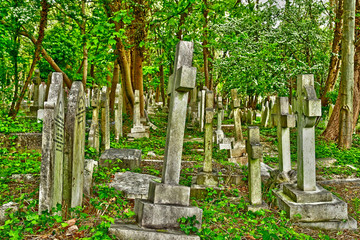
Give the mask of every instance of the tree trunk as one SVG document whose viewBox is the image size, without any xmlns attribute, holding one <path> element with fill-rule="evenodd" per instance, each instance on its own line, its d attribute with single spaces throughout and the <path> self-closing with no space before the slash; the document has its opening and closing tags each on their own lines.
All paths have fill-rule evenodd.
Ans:
<svg viewBox="0 0 360 240">
<path fill-rule="evenodd" d="M 110 99 L 110 108 L 112 112 L 114 110 L 115 98 L 116 89 L 117 85 L 119 82 L 120 70 L 119 65 L 117 59 L 114 62 L 113 74 L 111 86 Z"/>
<path fill-rule="evenodd" d="M 85 6 L 86 0 L 82 0 L 81 4 L 82 20 L 81 24 L 79 25 L 81 33 L 83 44 L 82 42 L 83 50 L 83 72 L 82 81 L 84 89 L 85 91 L 86 87 L 87 78 L 88 64 L 88 51 L 87 47 L 86 28 L 86 4 Z"/>
<path fill-rule="evenodd" d="M 354 74 L 354 57 L 355 25 L 355 0 L 344 0 L 344 19 L 343 40 L 342 57 L 343 61 L 341 78 L 343 86 L 341 92 L 339 92 L 340 96 L 340 111 L 339 134 L 339 147 L 348 149 L 351 148 L 352 142 L 353 102 Z"/>
<path fill-rule="evenodd" d="M 35 50 L 33 60 L 29 71 L 28 76 L 25 82 L 19 97 L 19 99 L 14 100 L 10 108 L 9 113 L 9 117 L 15 118 L 19 110 L 22 101 L 26 92 L 32 76 L 36 64 L 40 57 L 41 47 L 42 42 L 44 37 L 44 32 L 47 22 L 47 17 L 48 13 L 49 5 L 46 0 L 42 0 L 41 4 L 42 8 L 40 13 L 41 19 L 40 17 L 39 31 L 38 38 L 35 45 Z"/>
<path fill-rule="evenodd" d="M 134 81 L 135 85 L 134 86 L 135 90 L 139 90 L 140 104 L 140 113 L 143 118 L 144 114 L 144 105 L 145 101 L 144 100 L 143 81 L 143 72 L 142 68 L 143 56 L 142 50 L 137 47 L 135 47 L 134 52 L 135 57 L 134 58 L 135 62 L 133 62 L 134 74 Z"/>
<path fill-rule="evenodd" d="M 207 7 L 207 0 L 204 0 L 205 9 L 203 11 L 204 22 L 203 27 L 203 44 L 202 42 L 203 48 L 203 55 L 204 67 L 205 85 L 209 90 L 212 90 L 209 76 L 209 63 L 208 59 L 209 55 L 209 50 L 207 45 L 208 43 L 207 38 L 208 40 L 208 15 L 209 11 Z"/>
<path fill-rule="evenodd" d="M 339 57 L 339 53 L 341 45 L 342 31 L 343 19 L 342 21 L 343 7 L 343 1 L 345 0 L 338 0 L 338 2 L 335 23 L 336 21 L 334 32 L 334 36 L 332 46 L 332 50 L 329 67 L 327 80 L 326 81 L 325 87 L 321 96 L 321 101 L 323 106 L 327 106 L 329 98 L 326 95 L 328 92 L 333 91 L 335 84 L 339 74 L 340 66 L 341 61 Z"/>
</svg>

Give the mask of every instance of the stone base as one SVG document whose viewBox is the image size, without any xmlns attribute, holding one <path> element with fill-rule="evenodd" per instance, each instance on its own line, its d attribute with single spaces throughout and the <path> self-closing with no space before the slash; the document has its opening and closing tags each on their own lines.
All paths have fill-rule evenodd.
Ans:
<svg viewBox="0 0 360 240">
<path fill-rule="evenodd" d="M 219 185 L 219 178 L 217 173 L 213 173 L 201 172 L 199 173 L 198 173 L 196 177 L 193 178 L 193 184 L 199 185 L 202 186 L 211 187 L 215 187 Z"/>
<path fill-rule="evenodd" d="M 149 138 L 149 133 L 147 132 L 136 132 L 134 133 L 128 133 L 128 138 L 139 139 L 137 138 L 142 138 L 146 137 L 144 138 Z"/>
<path fill-rule="evenodd" d="M 314 191 L 302 191 L 298 189 L 296 184 L 284 184 L 283 186 L 283 190 L 284 194 L 290 197 L 294 202 L 301 203 L 310 203 L 323 202 L 327 202 L 332 201 L 332 194 L 328 191 L 319 185 L 316 186 L 316 190 Z"/>
<path fill-rule="evenodd" d="M 225 190 L 224 189 L 223 187 L 210 187 L 202 186 L 194 184 L 194 185 L 191 186 L 190 195 L 190 197 L 195 198 L 201 200 L 201 199 L 205 199 L 208 195 L 208 190 L 206 189 L 210 188 L 216 191 L 218 193 L 214 194 L 217 196 L 220 195 L 221 191 Z"/>
<path fill-rule="evenodd" d="M 137 240 L 160 240 L 158 239 L 165 240 L 200 240 L 200 237 L 195 235 L 187 235 L 179 231 L 171 230 L 156 230 L 152 229 L 142 228 L 135 224 L 114 223 L 110 226 L 109 230 L 109 234 L 114 235 L 116 239 L 123 240 L 132 240 L 130 239 Z"/>
<path fill-rule="evenodd" d="M 246 148 L 233 148 L 235 149 L 230 149 L 230 158 L 234 158 L 241 157 L 246 153 Z"/>
<path fill-rule="evenodd" d="M 265 209 L 268 209 L 268 205 L 264 202 L 261 203 L 263 204 L 249 205 L 246 206 L 248 212 L 249 211 L 255 212 L 257 211 Z"/>
<path fill-rule="evenodd" d="M 190 187 L 185 186 L 181 185 L 172 185 L 150 181 L 149 188 L 149 195 L 148 199 L 155 204 L 167 204 L 185 206 L 189 206 L 190 194 Z"/>
<path fill-rule="evenodd" d="M 202 209 L 197 207 L 187 206 L 181 206 L 162 204 L 154 204 L 149 201 L 145 200 L 136 199 L 135 203 L 135 207 L 136 219 L 140 226 L 148 228 L 157 229 L 180 229 L 180 224 L 177 220 L 182 217 L 191 217 L 195 215 L 196 219 L 199 223 L 194 226 L 200 229 L 202 220 Z"/>
<path fill-rule="evenodd" d="M 277 198 L 278 205 L 280 209 L 286 211 L 287 217 L 293 220 L 298 220 L 302 222 L 311 222 L 334 221 L 339 220 L 339 221 L 348 219 L 347 204 L 335 196 L 332 196 L 332 201 L 327 202 L 307 203 L 297 203 L 295 202 L 281 190 L 274 193 Z M 302 218 L 298 219 L 299 214 Z"/>
<path fill-rule="evenodd" d="M 135 169 L 140 167 L 141 161 L 141 150 L 135 149 L 108 149 L 104 151 L 104 152 L 100 157 L 99 161 L 99 165 L 103 167 L 119 167 L 124 169 L 128 168 L 131 169 Z"/>
<path fill-rule="evenodd" d="M 301 227 L 315 229 L 328 230 L 340 231 L 347 230 L 356 230 L 357 228 L 357 222 L 354 218 L 350 217 L 348 218 L 350 219 L 338 221 L 334 221 L 314 222 L 300 222 L 295 224 L 299 226 Z"/>
</svg>

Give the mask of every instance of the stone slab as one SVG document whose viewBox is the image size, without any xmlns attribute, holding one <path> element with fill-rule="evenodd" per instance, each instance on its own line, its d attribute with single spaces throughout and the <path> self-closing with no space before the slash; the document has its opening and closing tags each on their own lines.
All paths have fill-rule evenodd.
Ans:
<svg viewBox="0 0 360 240">
<path fill-rule="evenodd" d="M 298 203 L 308 203 L 323 202 L 327 202 L 332 201 L 332 194 L 328 191 L 319 185 L 316 186 L 316 191 L 303 191 L 299 189 L 298 188 L 296 184 L 284 184 L 283 187 L 283 192 L 288 196 L 294 201 Z"/>
<path fill-rule="evenodd" d="M 200 237 L 195 235 L 187 235 L 179 231 L 173 230 L 160 230 L 162 231 L 152 229 L 142 228 L 135 224 L 114 223 L 110 226 L 109 230 L 109 234 L 113 235 L 119 240 L 127 240 L 131 239 L 142 240 L 194 240 L 200 240 Z"/>
<path fill-rule="evenodd" d="M 128 133 L 127 137 L 128 136 L 130 138 L 136 139 L 141 138 L 149 138 L 149 133 L 145 132 L 136 132 L 132 133 Z"/>
<path fill-rule="evenodd" d="M 182 206 L 159 204 L 155 204 L 145 200 L 136 199 L 135 206 L 136 219 L 140 226 L 149 228 L 158 229 L 180 229 L 180 224 L 177 220 L 182 217 L 191 217 L 195 215 L 196 219 L 199 223 L 194 226 L 200 229 L 202 220 L 202 209 L 197 207 L 187 206 Z"/>
<path fill-rule="evenodd" d="M 108 149 L 104 151 L 104 152 L 100 157 L 99 161 L 99 165 L 102 167 L 114 167 L 127 168 L 132 169 L 139 168 L 141 163 L 141 150 L 135 149 Z"/>
<path fill-rule="evenodd" d="M 189 206 L 190 194 L 190 187 L 179 185 L 172 185 L 150 181 L 149 186 L 149 194 L 148 199 L 152 202 L 156 204 L 165 204 L 174 205 Z"/>
<path fill-rule="evenodd" d="M 301 222 L 319 222 L 323 221 L 344 220 L 348 218 L 347 204 L 335 196 L 333 196 L 333 200 L 330 202 L 306 203 L 299 203 L 293 202 L 291 198 L 286 195 L 281 190 L 274 193 L 277 198 L 277 201 L 280 209 L 286 211 L 287 217 L 293 220 L 299 220 L 296 215 L 301 214 Z"/>
<path fill-rule="evenodd" d="M 262 204 L 252 205 L 247 205 L 246 207 L 247 211 L 250 211 L 255 212 L 261 210 L 267 209 L 269 208 L 267 204 L 265 204 L 267 203 L 263 201 Z"/>
<path fill-rule="evenodd" d="M 193 177 L 193 182 L 197 185 L 208 187 L 215 187 L 219 185 L 219 177 L 217 173 L 216 173 L 201 172 L 196 175 L 198 176 Z"/>
<path fill-rule="evenodd" d="M 231 147 L 231 143 L 219 143 L 219 149 L 222 150 L 224 149 L 231 150 L 232 146 Z"/>
<path fill-rule="evenodd" d="M 16 146 L 16 148 L 21 148 L 31 150 L 36 150 L 41 151 L 42 147 L 42 133 L 11 133 L 9 134 L 0 134 L 0 141 L 1 147 L 5 148 L 9 148 L 13 146 Z"/>
<path fill-rule="evenodd" d="M 160 181 L 161 179 L 152 175 L 144 174 L 129 172 L 117 172 L 119 173 L 115 173 L 115 176 L 111 183 L 108 184 L 109 187 L 113 187 L 117 190 L 123 192 L 126 198 L 131 199 L 139 198 L 142 199 L 148 199 L 149 187 L 149 182 L 155 180 Z"/>
<path fill-rule="evenodd" d="M 348 218 L 350 219 L 338 221 L 334 221 L 314 222 L 303 222 L 295 223 L 295 224 L 305 228 L 310 228 L 314 229 L 327 230 L 339 231 L 348 230 L 357 230 L 357 222 L 354 218 L 350 217 Z"/>
<path fill-rule="evenodd" d="M 228 158 L 228 161 L 232 163 L 236 163 L 242 166 L 245 165 L 249 164 L 248 163 L 248 158 L 247 156 L 244 156 L 240 157 L 236 157 Z"/>
</svg>

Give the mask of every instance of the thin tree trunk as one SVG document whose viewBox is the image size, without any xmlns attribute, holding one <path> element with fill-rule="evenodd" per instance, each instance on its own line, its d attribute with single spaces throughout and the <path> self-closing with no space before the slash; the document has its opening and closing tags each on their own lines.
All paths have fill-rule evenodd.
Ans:
<svg viewBox="0 0 360 240">
<path fill-rule="evenodd" d="M 140 102 L 140 111 L 142 118 L 144 115 L 144 105 L 145 101 L 144 100 L 143 81 L 143 71 L 142 69 L 143 55 L 141 51 L 142 50 L 137 47 L 135 47 L 134 52 L 135 58 L 134 56 L 135 62 L 133 63 L 134 73 L 134 79 L 135 87 L 134 85 L 135 90 L 139 90 Z"/>
<path fill-rule="evenodd" d="M 84 89 L 86 89 L 87 76 L 88 66 L 88 51 L 87 47 L 86 30 L 86 17 L 85 19 L 86 13 L 86 0 L 82 0 L 81 4 L 82 20 L 81 24 L 80 25 L 81 34 L 83 43 L 82 42 L 83 50 L 83 74 L 82 81 Z"/>
<path fill-rule="evenodd" d="M 120 70 L 119 65 L 117 59 L 114 61 L 113 76 L 111 85 L 110 100 L 110 108 L 112 112 L 114 110 L 115 96 L 117 84 L 119 83 Z"/>
<path fill-rule="evenodd" d="M 338 93 L 341 94 L 340 111 L 339 134 L 339 147 L 348 149 L 351 148 L 352 143 L 353 111 L 353 99 L 354 77 L 354 57 L 355 25 L 355 0 L 344 0 L 344 24 L 342 57 L 343 57 L 342 71 L 341 77 L 343 86 L 342 91 Z"/>
<path fill-rule="evenodd" d="M 326 81 L 325 87 L 321 96 L 321 101 L 323 106 L 327 106 L 329 98 L 326 95 L 328 92 L 333 91 L 335 84 L 339 74 L 340 66 L 341 61 L 339 57 L 339 53 L 341 45 L 342 31 L 343 19 L 342 21 L 343 7 L 344 0 L 338 0 L 335 23 L 334 36 L 332 46 L 332 50 L 329 67 L 327 80 Z"/>
<path fill-rule="evenodd" d="M 207 38 L 208 40 L 208 13 L 210 11 L 206 8 L 208 7 L 207 0 L 204 0 L 205 9 L 203 11 L 204 22 L 203 27 L 203 44 L 202 42 L 203 48 L 203 55 L 204 67 L 205 85 L 210 91 L 211 89 L 211 85 L 209 77 L 209 63 L 208 59 L 209 55 L 209 51 L 207 45 L 208 43 Z"/>
<path fill-rule="evenodd" d="M 24 97 L 31 79 L 36 64 L 40 57 L 41 47 L 42 42 L 44 37 L 44 32 L 47 22 L 47 20 L 49 5 L 46 0 L 42 0 L 41 5 L 42 7 L 40 15 L 39 33 L 38 38 L 35 45 L 35 50 L 33 60 L 30 68 L 29 73 L 18 99 L 16 101 L 16 105 L 14 100 L 9 111 L 9 117 L 15 118 L 19 110 L 22 101 Z"/>
</svg>

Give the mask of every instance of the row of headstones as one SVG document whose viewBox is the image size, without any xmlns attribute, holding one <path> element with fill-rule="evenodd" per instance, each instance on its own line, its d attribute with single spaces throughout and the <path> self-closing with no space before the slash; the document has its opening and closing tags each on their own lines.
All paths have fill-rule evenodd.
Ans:
<svg viewBox="0 0 360 240">
<path fill-rule="evenodd" d="M 297 184 L 284 184 L 283 189 L 276 192 L 280 209 L 287 211 L 288 217 L 292 219 L 296 218 L 297 213 L 301 215 L 304 226 L 308 226 L 324 228 L 351 229 L 358 227 L 356 221 L 348 216 L 347 211 L 347 204 L 320 186 L 316 184 L 315 149 L 315 125 L 317 118 L 321 117 L 321 102 L 317 97 L 315 92 L 313 75 L 308 75 L 299 75 L 297 82 L 297 93 L 294 99 L 294 112 L 298 117 L 290 113 L 291 109 L 287 97 L 280 97 L 276 98 L 272 107 L 272 119 L 274 125 L 277 126 L 279 161 L 279 172 L 287 175 L 291 170 L 290 139 L 290 128 L 296 127 L 296 118 L 297 120 L 297 158 Z M 249 194 L 250 204 L 249 209 L 254 210 L 266 207 L 262 200 L 261 193 L 261 173 L 260 160 L 262 157 L 262 148 L 260 142 L 260 136 L 259 127 L 248 126 L 248 139 L 246 143 L 246 151 L 248 155 L 249 181 Z M 207 91 L 204 145 L 205 150 L 204 171 L 210 174 L 212 180 L 216 180 L 216 176 L 212 172 L 212 140 L 213 92 Z M 235 142 L 243 142 L 239 112 L 239 101 L 235 89 L 232 93 L 232 105 L 234 114 Z M 210 184 L 217 185 L 216 181 L 208 181 L 204 184 Z M 238 146 L 243 149 L 244 146 Z M 207 179 L 211 179 L 208 175 Z"/>
</svg>

